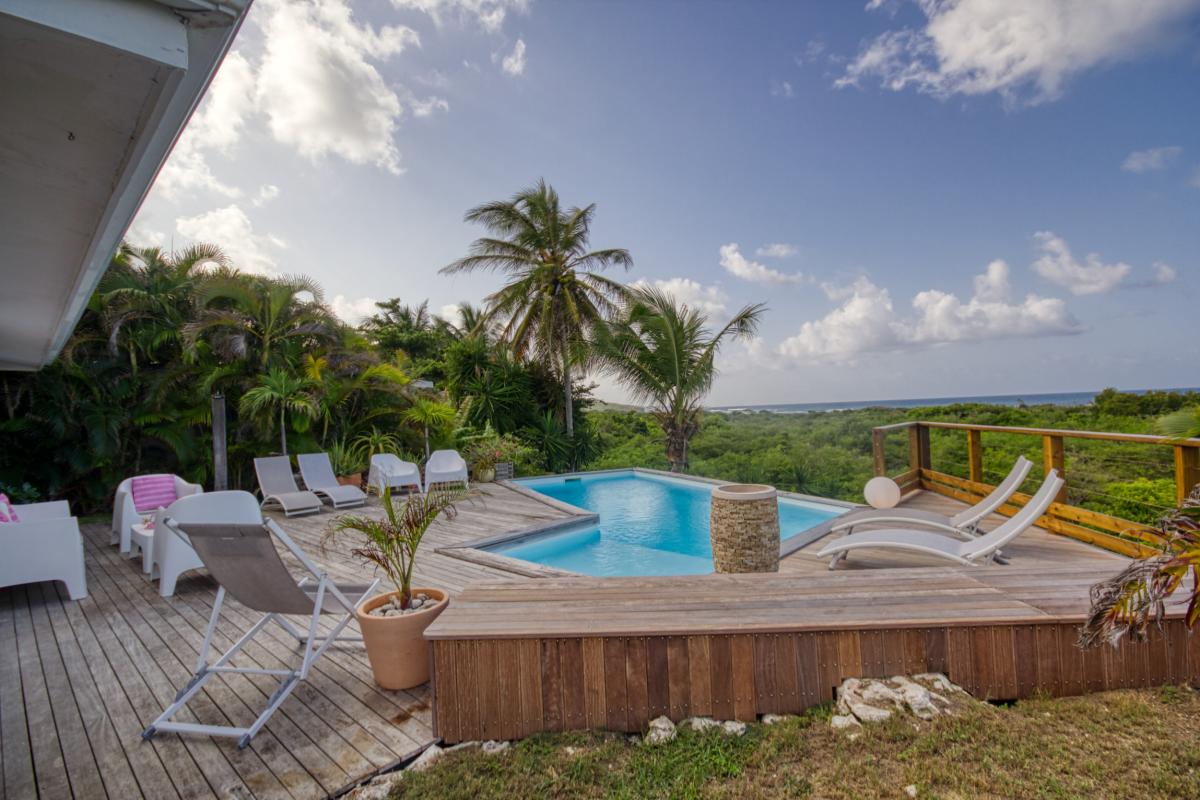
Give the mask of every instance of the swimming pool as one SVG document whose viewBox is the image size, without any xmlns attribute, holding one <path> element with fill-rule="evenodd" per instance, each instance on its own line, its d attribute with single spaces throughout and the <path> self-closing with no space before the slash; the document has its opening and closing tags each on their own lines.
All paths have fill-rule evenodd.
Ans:
<svg viewBox="0 0 1200 800">
<path fill-rule="evenodd" d="M 587 475 L 525 479 L 517 483 L 548 497 L 599 514 L 599 521 L 563 531 L 487 546 L 489 552 L 593 576 L 639 576 L 705 574 L 713 571 L 709 531 L 710 496 L 714 484 L 631 471 Z M 846 511 L 844 506 L 784 498 L 780 500 L 781 539 L 803 531 Z"/>
</svg>

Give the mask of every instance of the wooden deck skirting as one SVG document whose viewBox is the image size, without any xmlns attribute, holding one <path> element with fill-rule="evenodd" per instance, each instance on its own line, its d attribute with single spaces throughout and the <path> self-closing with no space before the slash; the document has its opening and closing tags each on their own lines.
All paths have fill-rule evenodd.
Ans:
<svg viewBox="0 0 1200 800">
<path fill-rule="evenodd" d="M 469 587 L 430 629 L 435 734 L 449 743 L 475 739 L 511 739 L 539 732 L 591 728 L 636 732 L 660 714 L 677 721 L 694 715 L 750 721 L 765 713 L 793 713 L 830 701 L 843 678 L 941 672 L 979 698 L 1014 700 L 1040 691 L 1056 696 L 1200 680 L 1200 637 L 1189 636 L 1180 618 L 1171 618 L 1145 641 L 1082 651 L 1075 644 L 1087 608 L 1087 589 L 1099 577 L 1094 566 L 1066 569 L 933 568 L 834 573 L 823 576 L 706 576 L 702 578 L 556 579 Z"/>
</svg>

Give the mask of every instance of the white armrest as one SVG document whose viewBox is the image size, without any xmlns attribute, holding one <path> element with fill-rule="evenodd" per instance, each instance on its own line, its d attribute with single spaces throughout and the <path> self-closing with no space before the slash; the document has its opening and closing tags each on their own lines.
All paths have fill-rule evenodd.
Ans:
<svg viewBox="0 0 1200 800">
<path fill-rule="evenodd" d="M 70 518 L 71 514 L 68 501 L 61 500 L 21 505 L 14 505 L 14 509 L 21 522 L 29 522 Z"/>
</svg>

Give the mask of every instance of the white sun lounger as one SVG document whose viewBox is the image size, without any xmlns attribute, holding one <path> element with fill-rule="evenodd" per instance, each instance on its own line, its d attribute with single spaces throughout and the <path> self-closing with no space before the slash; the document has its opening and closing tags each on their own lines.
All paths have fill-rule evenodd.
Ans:
<svg viewBox="0 0 1200 800">
<path fill-rule="evenodd" d="M 1023 533 L 1037 521 L 1053 502 L 1064 483 L 1055 470 L 1051 470 L 1039 490 L 1019 512 L 987 534 L 963 542 L 935 532 L 909 529 L 895 529 L 873 530 L 841 537 L 817 553 L 818 558 L 831 557 L 830 570 L 848 551 L 867 548 L 896 549 L 939 557 L 965 565 L 972 565 L 993 558 L 1000 548 Z"/>
<path fill-rule="evenodd" d="M 146 741 L 160 731 L 237 738 L 239 748 L 244 748 L 309 672 L 313 664 L 334 641 L 361 641 L 361 637 L 342 636 L 343 629 L 352 621 L 354 605 L 373 593 L 379 581 L 368 584 L 334 584 L 322 569 L 307 556 L 272 519 L 260 524 L 219 524 L 179 523 L 169 518 L 163 523 L 185 534 L 197 554 L 219 585 L 194 674 L 163 713 L 141 734 Z M 214 675 L 231 673 L 252 676 L 272 676 L 280 681 L 260 715 L 247 727 L 212 725 L 172 720 Z M 229 665 L 260 631 L 274 621 L 303 646 L 299 662 L 280 669 L 233 666 Z M 247 608 L 264 614 L 224 653 L 209 664 L 209 656 L 222 606 L 227 595 Z M 297 583 L 281 559 L 272 538 L 278 539 L 309 573 Z M 340 617 L 326 635 L 317 635 L 321 614 L 336 614 Z M 286 618 L 289 614 L 306 617 L 302 630 Z"/>
<path fill-rule="evenodd" d="M 381 496 L 387 488 L 396 489 L 407 487 L 412 487 L 421 492 L 421 478 L 418 466 L 414 463 L 402 460 L 397 455 L 390 453 L 379 453 L 371 456 L 368 478 L 368 487 L 375 489 Z"/>
<path fill-rule="evenodd" d="M 311 491 L 302 491 L 296 484 L 289 456 L 283 456 L 254 458 L 255 469 L 263 499 L 261 505 L 265 508 L 269 502 L 279 505 L 287 517 L 303 514 L 320 512 L 322 505 L 321 499 Z"/>
<path fill-rule="evenodd" d="M 359 506 L 366 504 L 367 496 L 359 487 L 350 485 L 340 485 L 335 476 L 327 453 L 299 454 L 297 458 L 302 478 L 308 489 L 329 503 L 336 509 Z"/>
<path fill-rule="evenodd" d="M 439 450 L 432 453 L 426 464 L 425 471 L 425 490 L 427 493 L 434 484 L 462 482 L 464 488 L 468 488 L 468 471 L 466 462 L 455 450 Z"/>
<path fill-rule="evenodd" d="M 830 533 L 851 532 L 857 526 L 867 524 L 896 524 L 908 527 L 926 527 L 955 534 L 973 534 L 981 521 L 1008 501 L 1025 480 L 1033 465 L 1026 457 L 1020 456 L 1006 478 L 989 494 L 976 504 L 951 517 L 925 510 L 905 508 L 877 509 L 863 509 L 849 513 L 839 518 L 830 529 Z"/>
</svg>

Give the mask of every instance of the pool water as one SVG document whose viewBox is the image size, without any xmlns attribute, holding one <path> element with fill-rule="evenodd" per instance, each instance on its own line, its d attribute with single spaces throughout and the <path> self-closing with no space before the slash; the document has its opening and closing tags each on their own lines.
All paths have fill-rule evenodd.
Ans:
<svg viewBox="0 0 1200 800">
<path fill-rule="evenodd" d="M 524 486 L 547 496 L 598 514 L 600 522 L 525 540 L 490 546 L 488 550 L 502 555 L 593 576 L 640 576 L 705 574 L 713 571 L 709 526 L 711 484 L 629 472 L 619 472 L 563 478 L 557 477 L 520 480 Z M 779 500 L 781 538 L 786 538 L 845 512 L 844 507 L 790 499 Z"/>
</svg>

